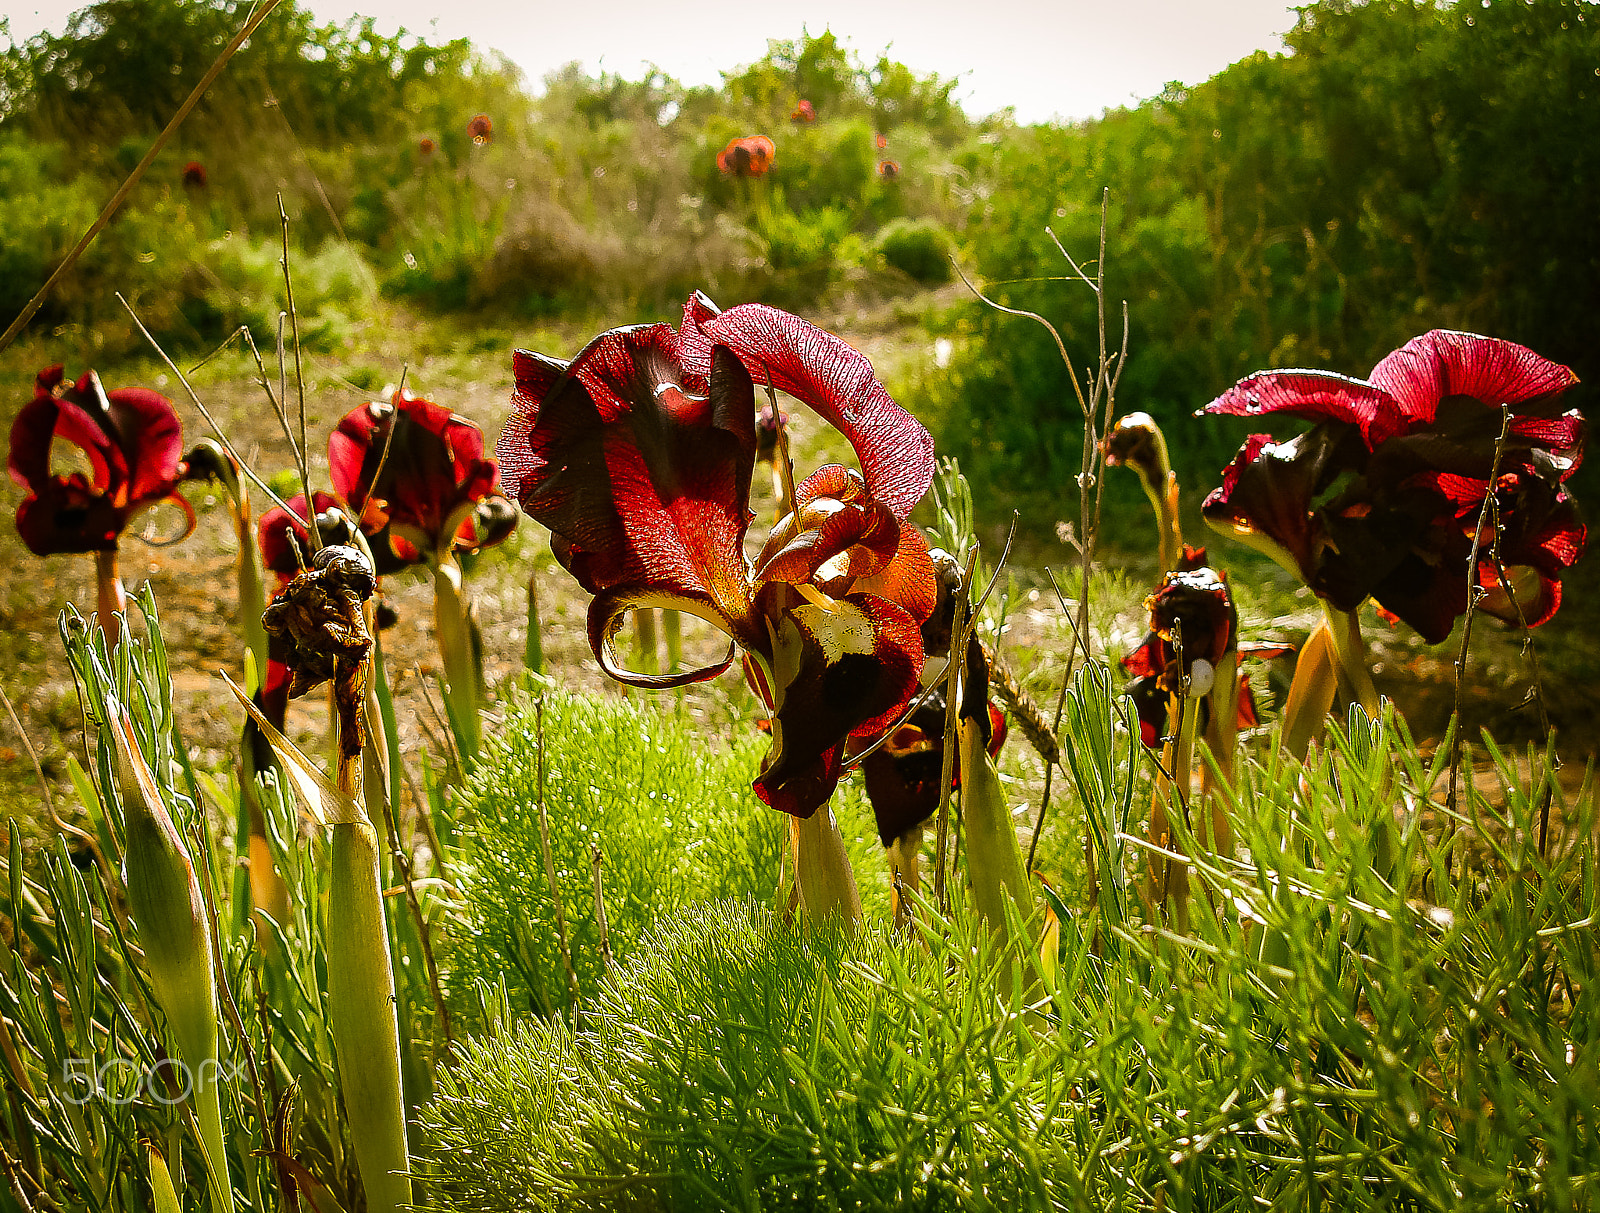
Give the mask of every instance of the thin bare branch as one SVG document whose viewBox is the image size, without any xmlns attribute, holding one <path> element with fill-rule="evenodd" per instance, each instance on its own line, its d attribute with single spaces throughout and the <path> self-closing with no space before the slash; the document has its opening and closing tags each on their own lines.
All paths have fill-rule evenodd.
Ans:
<svg viewBox="0 0 1600 1213">
<path fill-rule="evenodd" d="M 115 296 L 128 312 L 141 333 L 152 346 L 168 368 L 179 380 L 217 439 L 246 476 L 276 505 L 283 509 L 293 519 L 309 527 L 309 523 L 294 510 L 275 492 L 271 486 L 250 468 L 198 395 L 187 377 L 160 345 L 122 294 L 118 291 Z"/>
</svg>

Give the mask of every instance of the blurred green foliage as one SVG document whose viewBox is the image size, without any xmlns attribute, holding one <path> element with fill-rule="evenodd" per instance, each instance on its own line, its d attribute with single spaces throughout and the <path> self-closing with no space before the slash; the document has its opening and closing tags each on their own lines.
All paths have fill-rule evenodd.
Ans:
<svg viewBox="0 0 1600 1213">
<path fill-rule="evenodd" d="M 871 238 L 883 222 L 908 213 L 955 223 L 961 201 L 947 189 L 951 156 L 976 130 L 948 99 L 953 84 L 883 59 L 863 64 L 831 35 L 773 44 L 767 57 L 729 76 L 727 89 L 688 88 L 656 71 L 635 82 L 566 66 L 532 93 L 505 61 L 487 59 L 462 39 L 437 45 L 404 32 L 381 36 L 368 18 L 323 25 L 287 0 L 229 65 L 76 272 L 57 290 L 38 323 L 92 330 L 98 348 L 127 349 L 134 333 L 112 296 L 121 289 L 165 343 L 195 346 L 216 341 L 219 329 L 257 320 L 255 254 L 281 242 L 279 198 L 291 219 L 296 264 L 336 242 L 365 263 L 381 292 L 438 311 L 494 309 L 525 317 L 621 308 L 670 315 L 695 288 L 732 301 L 763 299 L 805 309 L 840 291 L 888 296 L 907 287 L 874 257 Z M 103 0 L 75 15 L 62 35 L 43 34 L 0 52 L 0 309 L 14 314 L 69 248 L 246 16 L 238 0 Z M 775 169 L 756 181 L 723 176 L 715 158 L 730 139 L 761 132 L 777 141 Z M 880 132 L 905 170 L 894 183 L 879 179 Z M 791 125 L 789 116 L 801 96 L 813 101 L 817 122 Z M 326 306 L 348 314 L 350 296 L 336 292 Z M 481 113 L 491 128 L 474 136 L 468 126 Z M 336 341 L 336 316 L 323 329 Z"/>
<path fill-rule="evenodd" d="M 1245 431 L 1190 414 L 1252 369 L 1303 364 L 1364 376 L 1379 357 L 1430 327 L 1462 328 L 1520 341 L 1593 381 L 1599 377 L 1600 233 L 1592 218 L 1600 178 L 1600 13 L 1582 0 L 1324 0 L 1301 9 L 1286 55 L 1255 54 L 1193 89 L 1176 86 L 1141 106 L 1077 125 L 1008 130 L 994 145 L 974 145 L 954 157 L 972 184 L 964 236 L 976 268 L 998 301 L 1047 315 L 1081 364 L 1096 348 L 1095 296 L 1072 275 L 1046 228 L 1093 274 L 1102 190 L 1109 189 L 1107 299 L 1113 349 L 1119 336 L 1115 304 L 1129 301 L 1131 352 L 1119 391 L 1120 408 L 1147 410 L 1163 426 L 1184 482 L 1213 482 Z M 1074 494 L 1082 421 L 1053 341 L 1037 326 L 971 304 L 946 318 L 957 352 L 948 373 L 926 383 L 923 405 L 942 421 L 941 448 L 959 454 L 981 491 L 1003 485 L 1008 507 L 1022 494 L 1057 512 Z"/>
</svg>

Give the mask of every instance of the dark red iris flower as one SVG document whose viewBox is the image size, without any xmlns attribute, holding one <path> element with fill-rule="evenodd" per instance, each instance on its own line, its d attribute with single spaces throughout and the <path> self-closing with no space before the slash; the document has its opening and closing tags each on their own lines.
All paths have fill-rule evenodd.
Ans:
<svg viewBox="0 0 1600 1213">
<path fill-rule="evenodd" d="M 731 140 L 717 158 L 717 166 L 722 173 L 742 177 L 755 177 L 764 175 L 772 168 L 775 158 L 775 146 L 772 140 L 765 136 L 748 136 Z"/>
<path fill-rule="evenodd" d="M 892 846 L 899 837 L 926 821 L 937 811 L 940 800 L 940 778 L 943 768 L 947 703 L 942 691 L 934 690 L 880 748 L 861 761 L 864 782 L 883 846 Z M 992 703 L 988 703 L 989 739 L 986 749 L 992 759 L 998 756 L 1008 733 L 1005 715 Z M 952 787 L 960 788 L 960 760 L 958 752 L 953 763 Z"/>
<path fill-rule="evenodd" d="M 791 121 L 797 124 L 809 124 L 815 122 L 817 116 L 813 105 L 808 99 L 800 99 L 789 117 Z"/>
<path fill-rule="evenodd" d="M 182 184 L 189 189 L 204 189 L 208 184 L 208 172 L 200 161 L 190 161 L 184 167 L 182 174 Z"/>
<path fill-rule="evenodd" d="M 901 166 L 894 160 L 883 160 L 878 163 L 877 172 L 880 178 L 887 181 L 896 180 L 901 174 Z"/>
<path fill-rule="evenodd" d="M 264 568 L 277 576 L 279 592 L 298 574 L 309 569 L 314 555 L 306 527 L 298 520 L 306 515 L 304 494 L 297 494 L 286 503 L 294 512 L 294 518 L 280 506 L 274 506 L 263 513 L 257 522 L 257 538 Z M 314 495 L 319 536 L 323 545 L 348 544 L 352 538 L 348 519 L 340 512 L 338 500 L 330 494 L 318 491 Z M 400 571 L 409 563 L 391 557 L 393 564 L 378 573 Z M 367 537 L 376 557 L 380 547 Z"/>
<path fill-rule="evenodd" d="M 1565 484 L 1581 461 L 1585 427 L 1581 413 L 1562 407 L 1561 395 L 1577 381 L 1572 372 L 1513 342 L 1436 329 L 1383 359 L 1365 381 L 1320 371 L 1277 371 L 1252 374 L 1206 407 L 1202 413 L 1252 417 L 1279 412 L 1316 422 L 1310 431 L 1281 443 L 1265 433 L 1250 436 L 1203 507 L 1208 521 L 1269 552 L 1335 608 L 1350 612 L 1369 596 L 1432 643 L 1442 642 L 1467 604 L 1466 570 L 1480 512 L 1488 495 L 1503 404 L 1511 407 L 1511 421 L 1494 493 L 1499 509 L 1499 555 L 1514 585 L 1526 581 L 1517 601 L 1530 626 L 1548 621 L 1560 604 L 1560 576 L 1583 552 L 1587 531 Z M 1486 533 L 1479 558 L 1481 584 L 1498 585 Z M 1485 600 L 1481 608 L 1514 620 L 1516 613 L 1504 591 Z"/>
<path fill-rule="evenodd" d="M 368 536 L 382 576 L 392 556 L 404 565 L 440 557 L 452 550 L 472 550 L 502 542 L 515 527 L 516 509 L 500 491 L 496 460 L 484 456 L 483 434 L 477 425 L 428 400 L 397 391 L 389 402 L 376 401 L 358 406 L 342 419 L 328 441 L 330 476 L 335 490 Z"/>
<path fill-rule="evenodd" d="M 493 137 L 493 124 L 488 115 L 480 113 L 472 118 L 467 125 L 467 133 L 475 145 L 482 146 L 491 141 Z"/>
<path fill-rule="evenodd" d="M 709 620 L 744 649 L 746 674 L 772 713 L 772 743 L 754 787 L 767 804 L 806 818 L 827 802 L 839 778 L 846 739 L 874 736 L 893 722 L 917 688 L 924 652 L 919 628 L 936 607 L 936 582 L 926 543 L 906 519 L 935 472 L 932 439 L 920 424 L 891 400 L 864 357 L 831 334 L 770 306 L 744 305 L 723 313 L 698 293 L 687 302 L 678 331 L 663 323 L 614 329 L 595 338 L 571 363 L 516 350 L 513 412 L 497 444 L 507 489 L 528 513 L 550 529 L 556 557 L 595 598 L 589 613 L 589 643 L 604 669 L 617 680 L 643 687 L 670 687 L 717 676 L 732 663 L 734 648 L 716 665 L 673 675 L 636 674 L 619 666 L 613 643 L 628 610 L 655 607 L 683 610 Z M 861 472 L 825 465 L 797 487 L 795 512 L 782 519 L 753 560 L 745 552 L 756 445 L 755 384 L 772 384 L 800 400 L 847 436 L 860 460 Z"/>
<path fill-rule="evenodd" d="M 182 474 L 182 433 L 179 419 L 169 399 L 145 388 L 127 388 L 106 392 L 94 370 L 73 383 L 67 381 L 59 364 L 38 373 L 33 399 L 20 410 L 11 428 L 8 468 L 14 481 L 29 492 L 15 515 L 18 531 L 29 550 L 41 556 L 63 553 L 115 552 L 120 537 L 136 514 L 167 500 L 177 506 L 187 518 L 186 536 L 194 527 L 194 511 L 176 489 Z M 52 472 L 52 448 L 58 440 L 79 449 L 86 467 L 63 475 Z"/>
<path fill-rule="evenodd" d="M 1238 651 L 1238 615 L 1225 574 L 1204 565 L 1205 550 L 1185 547 L 1184 568 L 1166 574 L 1161 586 L 1144 603 L 1150 614 L 1150 632 L 1140 646 L 1122 660 L 1123 667 L 1134 678 L 1124 690 L 1134 698 L 1144 744 L 1154 749 L 1165 729 L 1170 696 L 1179 692 L 1182 679 L 1190 675 L 1195 661 L 1203 659 L 1217 668 L 1228 654 Z M 1238 722 L 1241 728 L 1257 724 L 1257 713 L 1246 682 L 1239 695 Z M 1178 640 L 1181 635 L 1182 665 L 1178 658 Z"/>
</svg>

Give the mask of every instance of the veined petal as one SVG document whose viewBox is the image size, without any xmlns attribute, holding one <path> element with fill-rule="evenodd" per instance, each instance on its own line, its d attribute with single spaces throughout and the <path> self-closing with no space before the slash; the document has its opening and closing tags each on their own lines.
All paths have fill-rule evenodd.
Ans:
<svg viewBox="0 0 1600 1213">
<path fill-rule="evenodd" d="M 757 605 L 769 626 L 770 687 L 773 697 L 772 744 L 754 788 L 765 803 L 800 817 L 808 817 L 826 802 L 839 778 L 843 743 L 850 735 L 871 736 L 892 724 L 916 690 L 923 654 L 918 623 L 899 606 L 870 595 L 856 594 L 825 604 L 816 603 L 784 583 L 772 583 L 762 589 Z"/>
<path fill-rule="evenodd" d="M 1248 376 L 1199 411 L 1203 414 L 1255 417 L 1280 412 L 1318 422 L 1340 421 L 1357 427 L 1369 451 L 1402 429 L 1405 421 L 1398 403 L 1388 392 L 1371 383 L 1328 372 L 1309 370 L 1264 371 Z"/>
<path fill-rule="evenodd" d="M 124 503 L 130 508 L 159 501 L 171 494 L 178 481 L 183 448 L 181 423 L 170 400 L 156 392 L 142 388 L 122 388 L 107 393 L 113 436 L 122 448 L 128 472 Z"/>
<path fill-rule="evenodd" d="M 1466 397 L 1498 413 L 1501 404 L 1513 405 L 1517 412 L 1553 416 L 1556 398 L 1578 380 L 1570 369 L 1550 361 L 1517 343 L 1458 331 L 1435 330 L 1417 337 L 1378 363 L 1368 381 L 1397 399 L 1409 423 L 1433 423 L 1441 403 L 1451 397 Z"/>
<path fill-rule="evenodd" d="M 870 361 L 839 338 L 793 315 L 765 305 L 747 304 L 726 311 L 700 326 L 706 337 L 733 350 L 748 369 L 754 383 L 765 384 L 769 371 L 773 386 L 804 402 L 848 438 L 861 464 L 868 495 L 887 504 L 898 519 L 903 521 L 927 490 L 935 470 L 933 440 L 924 427 L 894 402 L 875 376 Z"/>
<path fill-rule="evenodd" d="M 501 448 L 525 511 L 551 529 L 556 556 L 592 594 L 608 589 L 645 587 L 716 605 L 745 646 L 765 644 L 765 636 L 748 616 L 749 590 L 743 547 L 755 446 L 753 386 L 742 364 L 727 350 L 715 353 L 707 380 L 678 365 L 672 329 L 658 325 L 614 330 L 595 341 L 553 380 L 534 409 L 524 448 Z M 517 409 L 529 407 L 519 388 Z"/>
<path fill-rule="evenodd" d="M 493 459 L 484 458 L 482 433 L 475 424 L 426 399 L 396 392 L 389 402 L 375 401 L 357 407 L 342 419 L 329 440 L 330 477 L 338 494 L 363 518 L 364 529 L 380 529 L 391 522 L 421 531 L 428 539 L 428 551 L 438 547 L 448 520 L 463 507 L 498 489 L 498 469 Z"/>
</svg>

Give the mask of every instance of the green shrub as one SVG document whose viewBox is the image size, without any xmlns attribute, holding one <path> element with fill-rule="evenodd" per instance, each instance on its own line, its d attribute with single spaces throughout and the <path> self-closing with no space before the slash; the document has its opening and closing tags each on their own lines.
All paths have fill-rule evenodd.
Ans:
<svg viewBox="0 0 1600 1213">
<path fill-rule="evenodd" d="M 1426 758 L 1398 727 L 1356 714 L 1307 769 L 1278 756 L 1246 764 L 1226 806 L 1248 861 L 1199 860 L 1186 928 L 1171 931 L 1140 903 L 1141 852 L 1120 839 L 1095 909 L 1063 917 L 1055 972 L 1021 973 L 1039 1002 L 1030 1013 L 1008 999 L 992 944 L 960 911 L 908 942 L 869 924 L 852 943 L 826 932 L 801 933 L 746 903 L 666 914 L 629 962 L 584 1008 L 576 1033 L 566 1023 L 494 1024 L 443 1080 L 422 1121 L 440 1206 L 480 1213 L 516 1209 L 933 1209 L 1248 1208 L 1428 1209 L 1583 1208 L 1600 1173 L 1600 985 L 1592 787 L 1571 799 L 1545 756 L 1512 757 L 1484 744 L 1504 794 L 1492 805 L 1467 784 L 1462 832 L 1438 833 L 1414 806 L 1440 795 L 1446 747 Z M 1076 793 L 1116 830 L 1147 788 L 1130 786 L 1088 721 L 1112 719 L 1103 681 L 1068 712 Z M 1544 797 L 1568 827 L 1548 860 L 1533 845 Z"/>
<path fill-rule="evenodd" d="M 947 229 L 932 219 L 896 219 L 885 225 L 876 236 L 875 247 L 890 265 L 923 284 L 942 284 L 952 278 L 951 257 L 955 244 Z"/>
<path fill-rule="evenodd" d="M 540 840 L 538 703 L 543 703 L 544 779 L 550 837 L 580 989 L 593 993 L 601 966 L 592 882 L 592 849 L 604 851 L 603 877 L 611 947 L 619 959 L 633 955 L 651 921 L 700 900 L 721 897 L 771 898 L 777 886 L 784 822 L 757 800 L 749 787 L 766 742 L 755 729 L 736 730 L 731 745 L 713 744 L 704 725 L 661 698 L 584 696 L 553 690 L 521 690 L 509 703 L 506 721 L 485 744 L 484 755 L 457 804 L 461 830 L 460 880 L 470 926 L 453 965 L 456 988 L 469 990 L 474 976 L 496 983 L 503 975 L 514 1005 L 546 1013 L 568 1002 Z"/>
</svg>

